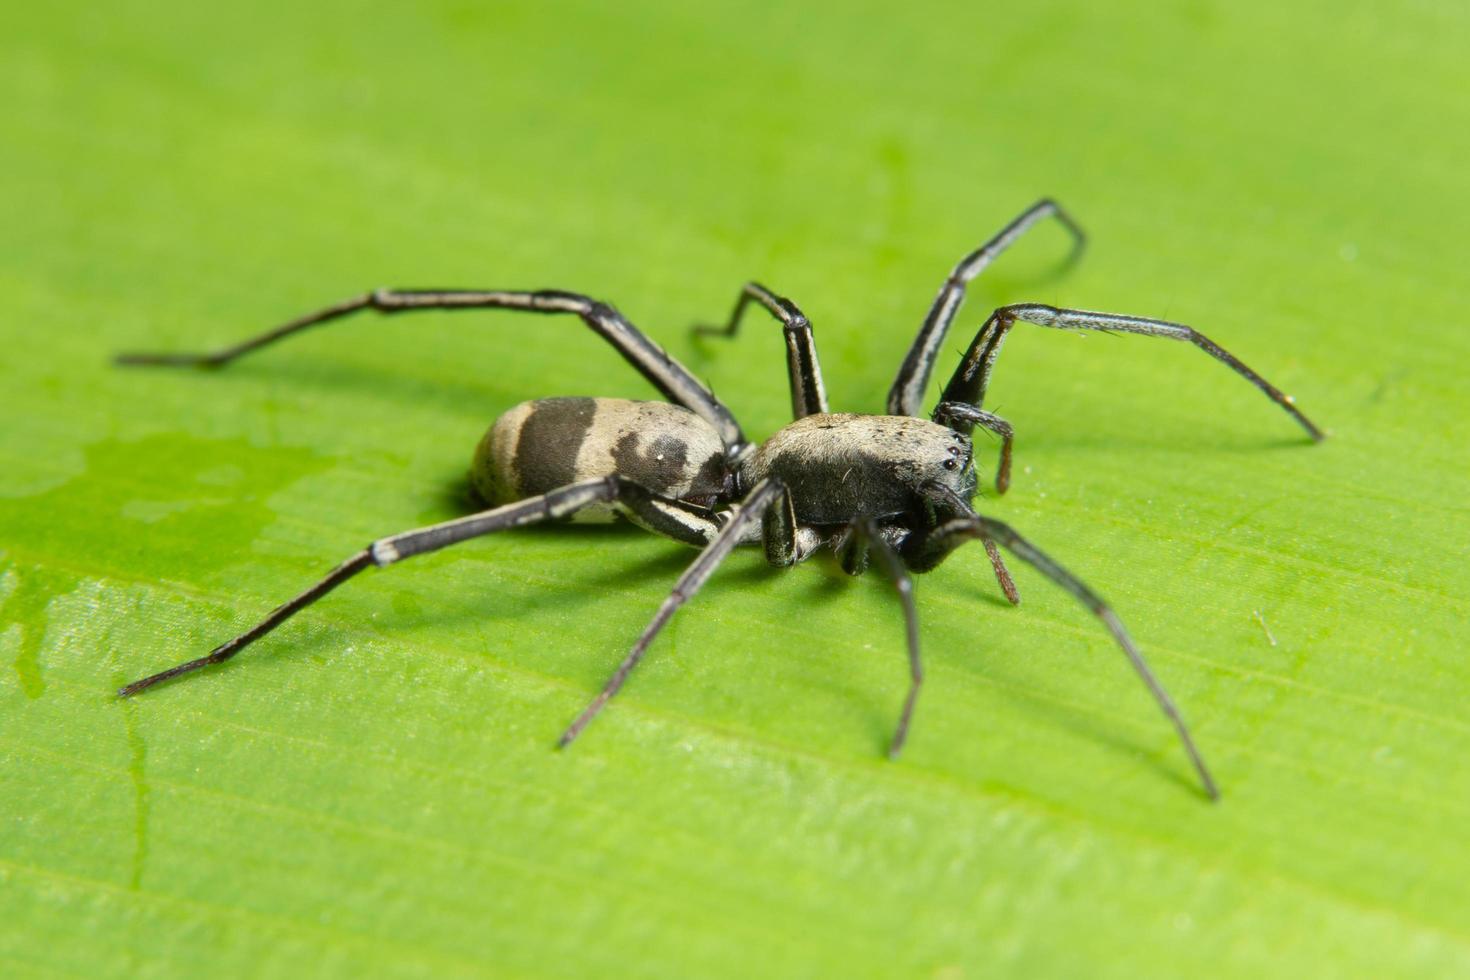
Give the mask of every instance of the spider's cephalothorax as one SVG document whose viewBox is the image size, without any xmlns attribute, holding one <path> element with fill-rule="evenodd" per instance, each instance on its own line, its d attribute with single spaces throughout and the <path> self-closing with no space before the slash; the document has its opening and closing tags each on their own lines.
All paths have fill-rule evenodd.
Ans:
<svg viewBox="0 0 1470 980">
<path fill-rule="evenodd" d="M 1000 307 L 983 323 L 928 419 L 917 417 L 938 352 L 970 281 L 1032 224 L 1053 215 L 1074 235 L 1074 256 L 1084 241 L 1079 227 L 1053 202 L 1044 199 L 959 263 L 944 282 L 890 390 L 884 415 L 829 413 L 810 323 L 792 302 L 752 282 L 742 289 L 726 327 L 699 330 L 734 335 L 748 303 L 757 302 L 783 323 L 794 420 L 759 446 L 750 445 L 733 416 L 709 389 L 611 307 L 583 296 L 559 291 L 377 290 L 302 317 L 234 346 L 209 354 L 136 354 L 119 357 L 126 364 L 219 365 L 297 331 L 365 309 L 387 312 L 497 308 L 575 315 L 606 340 L 667 399 L 666 403 L 590 397 L 538 399 L 515 406 L 498 418 L 475 450 L 471 484 L 487 508 L 463 518 L 382 538 L 345 560 L 326 577 L 208 655 L 135 682 L 118 692 L 126 697 L 178 675 L 225 660 L 368 566 L 382 566 L 496 531 L 548 520 L 625 518 L 655 533 L 702 548 L 604 688 L 561 737 L 562 746 L 573 740 L 620 688 L 661 628 L 737 544 L 760 543 L 772 565 L 791 566 L 830 546 L 845 571 L 858 575 L 875 562 L 892 583 L 904 606 L 911 682 L 889 755 L 903 747 L 922 679 L 916 612 L 909 573 L 929 571 L 965 542 L 981 541 L 1003 591 L 1013 603 L 1019 599 L 997 545 L 1004 547 L 1081 600 L 1108 628 L 1173 724 L 1211 799 L 1218 791 L 1176 708 L 1111 610 L 1094 592 L 1005 524 L 976 513 L 971 505 L 977 483 L 970 435 L 977 425 L 1002 439 L 995 487 L 1003 494 L 1009 483 L 1012 437 L 1009 423 L 981 408 L 995 360 L 1010 329 L 1018 322 L 1061 329 L 1126 332 L 1188 341 L 1233 368 L 1294 417 L 1315 441 L 1324 434 L 1282 393 L 1229 353 L 1190 327 L 1165 321 L 1029 304 Z"/>
</svg>

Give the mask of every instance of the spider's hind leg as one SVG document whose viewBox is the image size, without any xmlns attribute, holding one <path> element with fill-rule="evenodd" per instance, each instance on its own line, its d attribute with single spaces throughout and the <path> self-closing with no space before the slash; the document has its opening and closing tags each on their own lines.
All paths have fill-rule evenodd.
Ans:
<svg viewBox="0 0 1470 980">
<path fill-rule="evenodd" d="M 680 507 L 679 501 L 668 501 L 622 477 L 614 476 L 564 486 L 551 492 L 450 521 L 381 538 L 347 559 L 314 585 L 272 611 L 257 625 L 222 644 L 207 655 L 134 682 L 118 690 L 119 697 L 128 697 L 183 674 L 226 661 L 350 579 L 373 565 L 380 567 L 509 528 L 566 518 L 585 508 L 615 502 L 652 521 L 666 519 L 666 509 Z M 716 526 L 712 517 L 708 520 L 710 537 L 714 536 Z M 684 516 L 691 521 L 698 515 L 691 511 Z"/>
<path fill-rule="evenodd" d="M 505 309 L 540 314 L 577 316 L 590 329 L 609 343 L 627 362 L 668 399 L 704 418 L 718 433 L 733 464 L 752 450 L 733 414 L 703 383 L 611 306 L 579 294 L 555 290 L 414 290 L 378 289 L 307 314 L 265 332 L 221 349 L 200 353 L 126 353 L 116 356 L 116 363 L 130 365 L 195 366 L 223 366 L 244 355 L 311 328 L 364 311 L 393 314 L 421 311 L 461 311 L 483 309 Z"/>
</svg>

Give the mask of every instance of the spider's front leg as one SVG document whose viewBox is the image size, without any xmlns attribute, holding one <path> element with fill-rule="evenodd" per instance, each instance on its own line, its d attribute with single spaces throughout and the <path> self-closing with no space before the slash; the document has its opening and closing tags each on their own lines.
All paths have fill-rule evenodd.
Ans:
<svg viewBox="0 0 1470 980">
<path fill-rule="evenodd" d="M 930 308 L 889 392 L 887 406 L 889 415 L 919 415 L 930 377 L 945 336 L 965 298 L 966 286 L 1027 231 L 1049 217 L 1054 217 L 1072 237 L 1073 247 L 1067 259 L 1068 263 L 1078 258 L 1087 240 L 1080 226 L 1052 199 L 1042 199 L 1020 214 L 988 241 L 960 260 L 942 285 Z"/>
<path fill-rule="evenodd" d="M 1195 743 L 1181 714 L 1119 619 L 1107 603 L 1078 578 L 1005 523 L 972 513 L 946 521 L 912 538 L 902 553 L 905 561 L 914 570 L 933 568 L 957 548 L 970 541 L 981 540 L 990 548 L 997 543 L 1071 594 L 1099 619 L 1128 658 L 1132 666 L 1173 726 L 1193 765 L 1208 796 L 1213 800 L 1219 800 L 1219 790 Z"/>
<path fill-rule="evenodd" d="M 897 544 L 905 566 L 916 573 L 924 573 L 935 569 L 963 540 L 951 540 L 935 532 L 954 520 L 973 516 L 974 512 L 967 500 L 945 485 L 932 481 L 923 485 L 921 492 L 926 504 L 928 524 L 907 536 Z M 999 586 L 1011 605 L 1020 605 L 1019 592 L 995 542 L 982 534 L 981 539 Z M 1003 473 L 1009 465 L 1009 442 L 1008 438 L 1002 459 Z"/>
<path fill-rule="evenodd" d="M 1002 442 L 995 483 L 997 494 L 1004 494 L 1009 487 L 1012 463 L 1014 430 L 1011 424 L 999 416 L 962 402 L 941 401 L 936 407 L 932 417 L 933 421 L 969 436 L 974 427 L 978 426 L 1000 437 Z"/>
<path fill-rule="evenodd" d="M 1225 364 L 1248 381 L 1291 416 L 1316 442 L 1325 439 L 1325 433 L 1299 410 L 1292 399 L 1232 354 L 1193 328 L 1174 322 L 1124 315 L 1053 307 L 1040 304 L 1016 304 L 996 309 L 978 332 L 943 393 L 940 404 L 959 403 L 978 409 L 983 403 L 995 362 L 1010 330 L 1018 323 L 1065 330 L 1131 333 L 1188 342 Z M 968 419 L 961 416 L 948 425 L 958 431 L 967 432 Z"/>
</svg>

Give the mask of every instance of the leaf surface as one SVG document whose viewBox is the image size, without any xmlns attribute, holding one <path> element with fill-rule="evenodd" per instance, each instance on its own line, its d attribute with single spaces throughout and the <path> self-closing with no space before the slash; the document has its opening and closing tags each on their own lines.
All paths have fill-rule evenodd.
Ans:
<svg viewBox="0 0 1470 980">
<path fill-rule="evenodd" d="M 31 6 L 0 37 L 0 341 L 0 819 L 0 970 L 9 975 L 623 975 L 1426 976 L 1470 973 L 1470 722 L 1467 718 L 1466 281 L 1469 14 L 1454 4 L 859 6 L 420 4 L 370 15 L 345 4 Z M 562 527 L 508 534 L 362 576 L 229 665 L 120 703 L 115 686 L 211 649 L 376 536 L 462 514 L 468 455 L 494 415 L 526 397 L 652 393 L 576 322 L 485 313 L 346 320 L 217 372 L 115 370 L 112 351 L 215 346 L 376 285 L 579 289 L 612 302 L 714 386 L 758 438 L 779 429 L 789 412 L 778 329 L 755 318 L 734 342 L 690 337 L 689 324 L 721 317 L 746 278 L 793 297 L 812 318 L 835 411 L 876 411 L 925 308 L 955 260 L 1041 195 L 1061 199 L 1092 234 L 1086 260 L 1062 276 L 1063 234 L 1042 226 L 975 283 L 941 363 L 939 384 L 991 307 L 1025 299 L 1192 323 L 1284 388 L 1333 436 L 1318 447 L 1247 385 L 1184 344 L 1017 328 L 986 403 L 1019 430 L 1012 492 L 981 500 L 1109 598 L 1188 717 L 1226 797 L 1206 804 L 1167 725 L 1095 620 L 1033 573 L 1017 568 L 1023 606 L 1001 603 L 982 551 L 964 551 L 917 585 L 928 677 L 905 758 L 881 758 L 907 679 L 898 606 L 877 576 L 851 583 L 822 560 L 784 573 L 741 551 L 673 622 L 627 688 L 570 752 L 552 744 L 623 654 L 693 553 L 631 530 Z"/>
</svg>

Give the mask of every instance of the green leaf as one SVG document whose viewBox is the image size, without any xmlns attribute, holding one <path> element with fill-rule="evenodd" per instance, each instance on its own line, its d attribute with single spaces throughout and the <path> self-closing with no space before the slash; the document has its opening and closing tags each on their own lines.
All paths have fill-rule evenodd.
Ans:
<svg viewBox="0 0 1470 980">
<path fill-rule="evenodd" d="M 855 5 L 417 4 L 369 12 L 344 3 L 161 3 L 27 6 L 0 35 L 0 391 L 0 971 L 8 975 L 412 975 L 1435 976 L 1470 973 L 1470 726 L 1465 710 L 1467 368 L 1468 12 L 1455 3 Z M 1193 323 L 1296 397 L 1333 437 L 1317 446 L 1246 384 L 1187 345 L 1017 328 L 987 404 L 1019 429 L 1012 492 L 982 501 L 1109 598 L 1181 706 L 1225 793 L 1206 803 L 1171 730 L 1095 619 L 1022 567 L 1020 609 L 1001 602 L 982 551 L 962 552 L 917 585 L 928 678 L 905 757 L 882 758 L 907 682 L 899 608 L 878 576 L 849 582 L 824 559 L 781 573 L 742 550 L 665 632 L 624 691 L 570 752 L 552 745 L 624 653 L 693 552 L 632 530 L 560 527 L 494 537 L 358 578 L 228 665 L 120 703 L 115 686 L 210 650 L 376 536 L 462 513 L 469 453 L 491 419 L 519 400 L 562 393 L 651 397 L 650 389 L 576 322 L 491 313 L 348 320 L 216 372 L 113 369 L 113 351 L 222 344 L 373 285 L 569 287 L 612 301 L 725 396 L 753 435 L 768 436 L 789 417 L 778 329 L 756 321 L 734 342 L 689 337 L 689 324 L 721 316 L 748 277 L 793 297 L 813 319 L 835 410 L 876 411 L 929 300 L 956 259 L 1042 194 L 1063 201 L 1093 235 L 1085 261 L 1059 277 L 1065 236 L 1042 226 L 974 284 L 940 373 L 996 304 L 1027 299 Z"/>
</svg>

